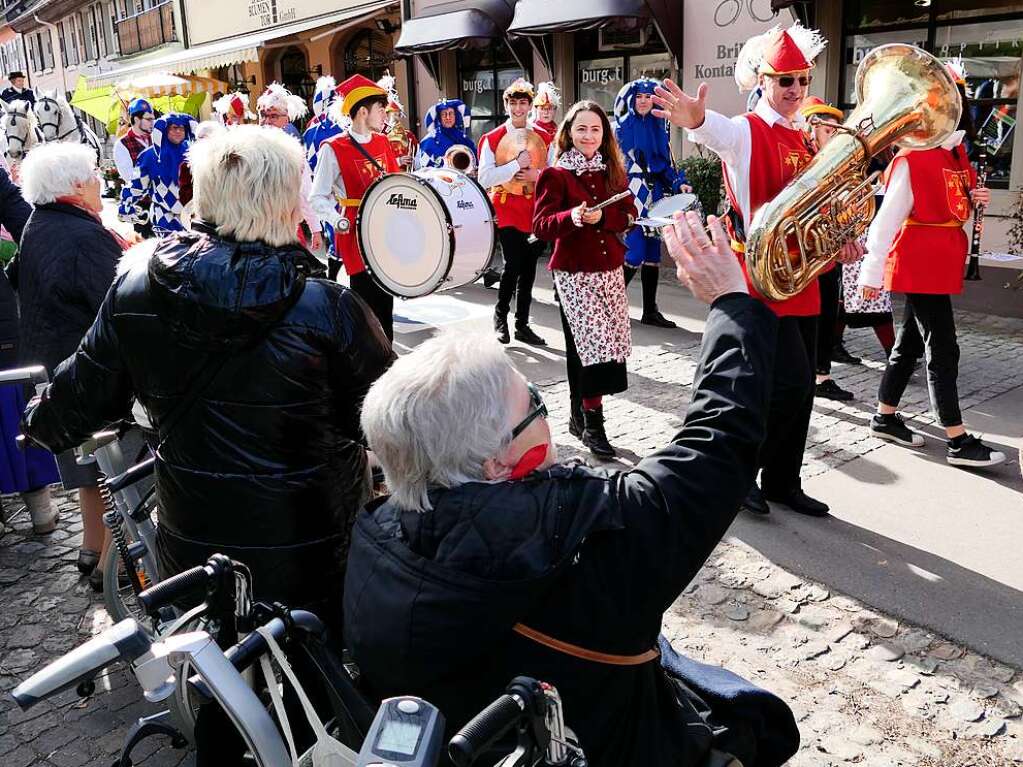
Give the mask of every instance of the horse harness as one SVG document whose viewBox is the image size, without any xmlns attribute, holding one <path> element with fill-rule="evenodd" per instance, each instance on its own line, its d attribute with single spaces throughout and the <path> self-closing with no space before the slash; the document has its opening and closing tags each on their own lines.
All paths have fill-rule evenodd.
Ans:
<svg viewBox="0 0 1023 767">
<path fill-rule="evenodd" d="M 86 138 L 81 128 L 78 118 L 72 113 L 74 120 L 74 126 L 63 134 L 59 134 L 63 111 L 55 98 L 48 96 L 42 96 L 37 99 L 37 104 L 42 105 L 47 105 L 44 111 L 49 112 L 49 105 L 52 104 L 57 114 L 56 122 L 44 122 L 41 117 L 37 114 L 40 130 L 46 127 L 53 127 L 56 134 L 57 132 L 56 140 L 62 141 L 73 134 L 77 133 L 82 144 L 86 142 Z"/>
</svg>

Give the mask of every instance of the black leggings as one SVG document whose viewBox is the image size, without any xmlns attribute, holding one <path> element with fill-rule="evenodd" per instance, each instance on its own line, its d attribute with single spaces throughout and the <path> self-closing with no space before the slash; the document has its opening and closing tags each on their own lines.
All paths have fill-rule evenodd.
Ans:
<svg viewBox="0 0 1023 767">
<path fill-rule="evenodd" d="M 542 241 L 530 243 L 528 234 L 512 227 L 500 227 L 498 231 L 504 259 L 504 268 L 499 287 L 496 313 L 505 316 L 509 313 L 512 298 L 517 292 L 515 315 L 515 327 L 525 327 L 529 323 L 532 292 L 538 259 L 543 251 L 544 245 Z"/>
<path fill-rule="evenodd" d="M 931 402 L 943 427 L 960 426 L 962 422 L 957 386 L 958 366 L 960 355 L 950 295 L 906 294 L 905 311 L 895 344 L 880 384 L 878 398 L 881 403 L 894 407 L 898 405 L 912 375 L 916 361 L 926 354 L 928 388 Z"/>
</svg>

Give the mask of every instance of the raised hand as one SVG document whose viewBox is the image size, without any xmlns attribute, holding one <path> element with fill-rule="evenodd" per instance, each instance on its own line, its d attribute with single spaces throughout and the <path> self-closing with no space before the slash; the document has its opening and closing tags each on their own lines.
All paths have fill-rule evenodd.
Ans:
<svg viewBox="0 0 1023 767">
<path fill-rule="evenodd" d="M 656 87 L 653 99 L 655 106 L 651 113 L 656 117 L 667 120 L 677 127 L 688 129 L 694 129 L 700 127 L 704 122 L 706 111 L 706 100 L 708 92 L 708 87 L 706 83 L 701 83 L 699 87 L 695 98 L 688 95 L 671 79 L 665 79 L 663 86 Z"/>
<path fill-rule="evenodd" d="M 708 217 L 707 221 L 713 240 L 705 231 L 697 213 L 691 211 L 684 214 L 676 212 L 673 224 L 663 228 L 662 232 L 668 252 L 676 263 L 678 279 L 701 301 L 711 305 L 718 297 L 735 292 L 748 293 L 748 289 L 739 264 L 730 246 L 730 241 L 719 220 L 713 216 Z"/>
</svg>

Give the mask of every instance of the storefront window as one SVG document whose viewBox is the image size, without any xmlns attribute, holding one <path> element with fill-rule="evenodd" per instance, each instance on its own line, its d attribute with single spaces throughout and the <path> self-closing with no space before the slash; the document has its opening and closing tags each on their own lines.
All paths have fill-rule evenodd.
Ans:
<svg viewBox="0 0 1023 767">
<path fill-rule="evenodd" d="M 901 25 L 908 16 L 904 12 L 908 5 L 904 0 L 889 3 L 878 0 L 861 0 L 847 5 L 842 88 L 843 108 L 853 107 L 855 71 L 860 61 L 867 52 L 878 45 L 895 42 L 910 42 L 926 49 L 945 61 L 961 57 L 967 73 L 967 110 L 974 123 L 980 140 L 986 144 L 989 161 L 988 183 L 993 188 L 1008 188 L 1012 162 L 1012 152 L 1023 50 L 1023 4 L 989 0 L 970 2 L 963 0 L 937 0 L 924 11 L 921 25 L 864 32 L 856 23 L 903 13 L 891 26 Z M 971 157 L 976 158 L 978 146 L 971 145 Z"/>
<path fill-rule="evenodd" d="M 912 0 L 863 0 L 859 3 L 853 2 L 847 2 L 845 21 L 847 28 L 855 28 L 862 29 L 882 26 L 903 25 L 910 25 L 914 23 L 926 23 L 929 18 L 929 11 Z"/>
<path fill-rule="evenodd" d="M 503 103 L 503 91 L 519 77 L 529 78 L 529 73 L 523 70 L 515 57 L 504 42 L 496 42 L 486 48 L 463 51 L 459 56 L 460 71 L 459 82 L 460 97 L 470 108 L 472 117 L 469 136 L 477 143 L 483 134 L 497 127 L 505 118 Z M 531 54 L 527 44 L 524 49 L 515 51 L 522 61 L 531 61 Z"/>
<path fill-rule="evenodd" d="M 581 60 L 577 61 L 578 85 L 578 95 L 580 100 L 591 100 L 597 102 L 607 111 L 611 111 L 616 95 L 625 83 L 625 57 L 613 57 L 600 59 Z"/>
</svg>

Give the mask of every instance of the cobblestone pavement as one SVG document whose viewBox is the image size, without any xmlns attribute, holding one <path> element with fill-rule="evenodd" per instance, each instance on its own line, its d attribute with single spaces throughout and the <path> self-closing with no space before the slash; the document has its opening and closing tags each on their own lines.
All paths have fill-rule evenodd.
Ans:
<svg viewBox="0 0 1023 767">
<path fill-rule="evenodd" d="M 801 580 L 742 544 L 724 543 L 664 618 L 664 631 L 680 650 L 698 659 L 722 664 L 783 696 L 797 712 L 804 746 L 790 764 L 800 767 L 839 765 L 958 767 L 1023 763 L 1023 672 L 994 662 L 918 627 L 904 625 L 818 583 Z M 110 765 L 129 724 L 150 709 L 125 669 L 113 668 L 100 680 L 95 697 L 79 701 L 72 691 L 22 714 L 13 703 L 8 692 L 30 673 L 109 624 L 106 613 L 73 566 L 81 531 L 73 500 L 63 495 L 61 529 L 47 537 L 33 537 L 24 512 L 0 538 L 0 759 L 2 767 Z M 627 465 L 667 441 L 679 425 L 694 373 L 699 336 L 672 330 L 658 344 L 638 345 L 630 362 L 630 391 L 607 400 L 608 432 Z M 836 367 L 836 378 L 858 396 L 849 406 L 817 401 L 803 477 L 825 473 L 882 445 L 864 430 L 882 362 L 870 331 L 848 331 L 847 347 L 866 358 L 863 367 Z M 962 348 L 960 390 L 965 408 L 1017 387 L 1023 367 L 1023 322 L 964 314 L 959 323 Z M 579 443 L 567 433 L 567 389 L 562 377 L 540 380 L 551 412 L 551 423 L 563 458 L 580 452 Z M 162 766 L 191 762 L 191 757 L 152 738 L 137 751 L 137 763 Z M 907 393 L 903 408 L 919 425 L 933 424 L 922 379 L 917 375 Z M 18 499 L 7 497 L 7 508 L 17 510 Z"/>
</svg>

